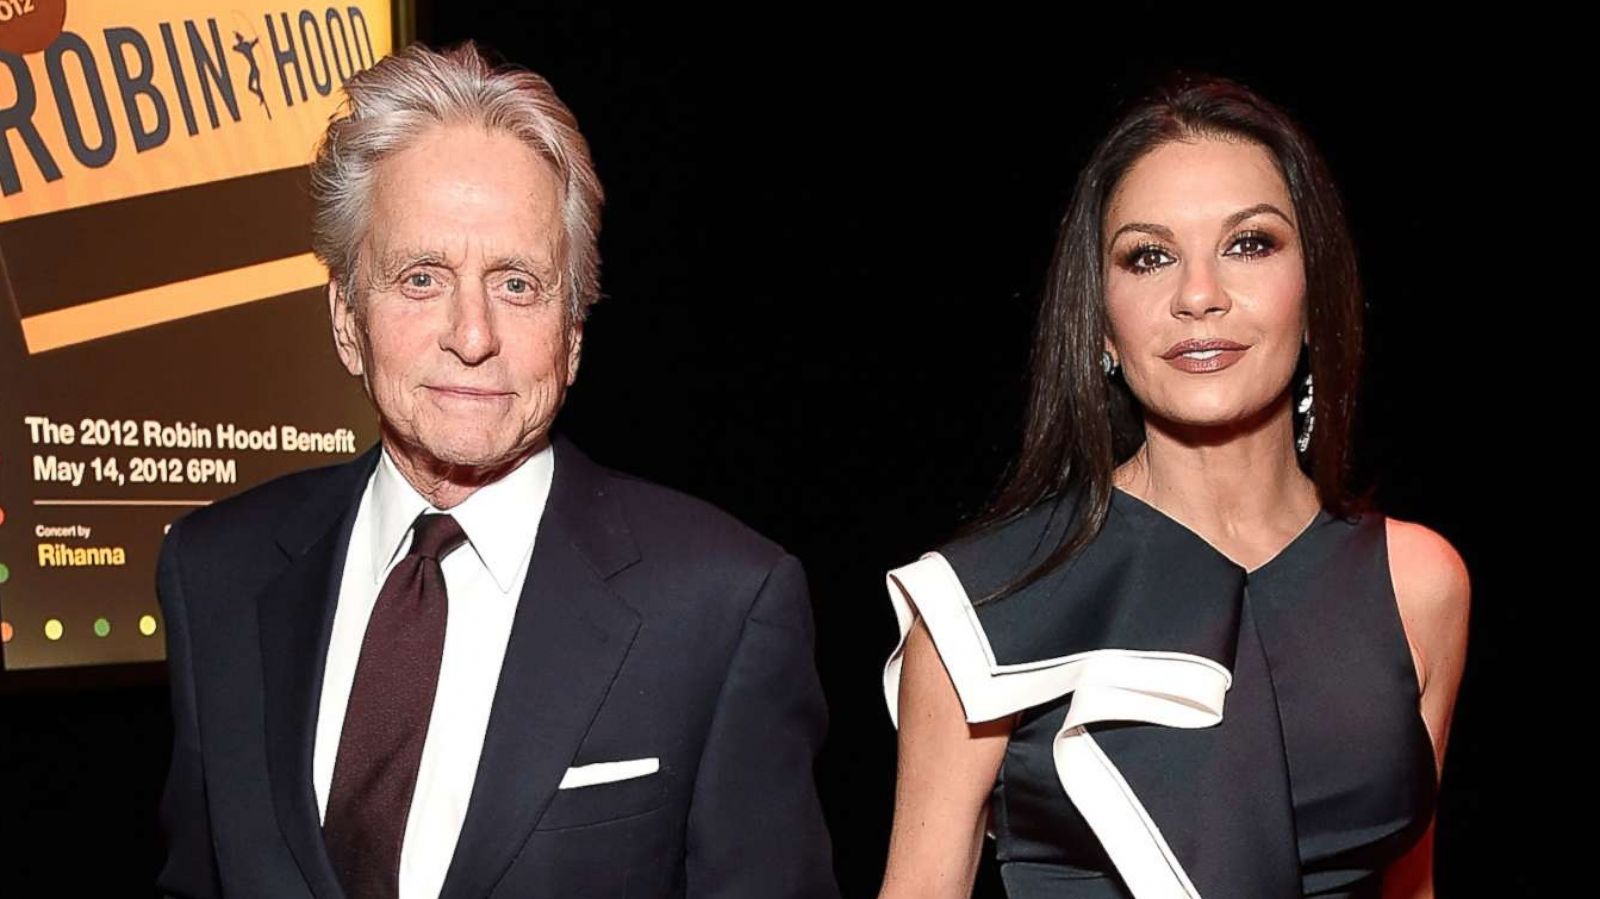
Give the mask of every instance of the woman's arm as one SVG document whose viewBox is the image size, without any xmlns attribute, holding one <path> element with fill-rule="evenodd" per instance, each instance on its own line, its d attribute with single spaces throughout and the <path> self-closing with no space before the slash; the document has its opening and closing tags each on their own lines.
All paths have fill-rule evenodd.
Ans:
<svg viewBox="0 0 1600 899">
<path fill-rule="evenodd" d="M 1389 519 L 1388 541 L 1394 587 L 1408 641 L 1412 644 L 1422 680 L 1419 710 L 1433 743 L 1436 777 L 1441 776 L 1452 717 L 1465 662 L 1470 604 L 1470 580 L 1460 555 L 1442 536 L 1419 524 Z M 1433 899 L 1433 848 L 1437 814 L 1423 835 L 1412 848 L 1385 871 L 1383 899 Z"/>
<path fill-rule="evenodd" d="M 899 688 L 898 763 L 895 806 L 887 866 L 880 899 L 968 897 L 971 893 L 985 833 L 988 800 L 1013 726 L 1013 717 L 969 726 L 958 696 L 923 621 L 914 622 L 905 646 Z"/>
</svg>

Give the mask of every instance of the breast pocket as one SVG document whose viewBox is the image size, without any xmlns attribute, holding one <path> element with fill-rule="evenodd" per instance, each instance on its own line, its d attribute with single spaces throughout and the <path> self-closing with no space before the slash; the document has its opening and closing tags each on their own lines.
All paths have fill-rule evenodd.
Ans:
<svg viewBox="0 0 1600 899">
<path fill-rule="evenodd" d="M 557 830 L 614 821 L 644 814 L 660 807 L 666 799 L 669 773 L 654 756 L 637 758 L 581 762 L 568 769 L 557 791 L 537 825 L 536 830 Z"/>
</svg>

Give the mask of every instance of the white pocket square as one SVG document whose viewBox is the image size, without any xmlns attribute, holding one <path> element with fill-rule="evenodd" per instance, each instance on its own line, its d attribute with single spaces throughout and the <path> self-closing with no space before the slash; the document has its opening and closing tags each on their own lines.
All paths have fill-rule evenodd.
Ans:
<svg viewBox="0 0 1600 899">
<path fill-rule="evenodd" d="M 659 770 L 659 759 L 654 757 L 637 759 L 596 763 L 568 768 L 559 785 L 559 789 L 569 789 L 623 780 L 645 776 L 655 773 Z"/>
</svg>

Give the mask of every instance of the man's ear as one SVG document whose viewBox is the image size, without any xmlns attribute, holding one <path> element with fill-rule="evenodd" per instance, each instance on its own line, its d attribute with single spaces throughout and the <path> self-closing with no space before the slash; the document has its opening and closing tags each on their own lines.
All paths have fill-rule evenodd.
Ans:
<svg viewBox="0 0 1600 899">
<path fill-rule="evenodd" d="M 330 319 L 335 347 L 341 361 L 352 376 L 364 375 L 364 361 L 361 353 L 357 315 L 350 304 L 346 302 L 337 280 L 330 277 L 327 289 Z"/>
<path fill-rule="evenodd" d="M 580 364 L 584 327 L 582 321 L 575 321 L 569 326 L 568 337 L 568 357 L 567 386 L 571 387 L 575 381 Z"/>
</svg>

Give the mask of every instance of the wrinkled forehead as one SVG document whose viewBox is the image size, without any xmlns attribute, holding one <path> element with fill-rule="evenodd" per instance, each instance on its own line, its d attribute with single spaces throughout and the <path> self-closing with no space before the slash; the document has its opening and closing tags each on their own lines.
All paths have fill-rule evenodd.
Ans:
<svg viewBox="0 0 1600 899">
<path fill-rule="evenodd" d="M 411 258 L 423 258 L 454 266 L 512 260 L 531 267 L 557 267 L 564 244 L 563 187 L 554 167 L 532 148 L 511 135 L 468 126 L 442 126 L 424 133 L 413 144 L 383 160 L 375 173 L 363 250 L 382 269 Z"/>
</svg>

